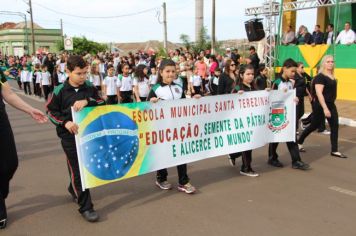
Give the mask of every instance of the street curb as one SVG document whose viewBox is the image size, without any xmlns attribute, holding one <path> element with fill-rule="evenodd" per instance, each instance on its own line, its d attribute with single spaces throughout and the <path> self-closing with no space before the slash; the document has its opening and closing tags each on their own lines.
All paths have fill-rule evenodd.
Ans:
<svg viewBox="0 0 356 236">
<path fill-rule="evenodd" d="M 339 117 L 339 125 L 343 125 L 351 127 L 356 127 L 356 120 L 354 120 L 349 118 Z M 302 118 L 304 118 L 310 115 L 310 113 L 305 113 Z"/>
</svg>

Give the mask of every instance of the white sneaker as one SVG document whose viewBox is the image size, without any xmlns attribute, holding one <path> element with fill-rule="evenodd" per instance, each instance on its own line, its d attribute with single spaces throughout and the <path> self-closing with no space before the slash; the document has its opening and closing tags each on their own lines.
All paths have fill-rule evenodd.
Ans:
<svg viewBox="0 0 356 236">
<path fill-rule="evenodd" d="M 325 135 L 330 135 L 332 133 L 330 131 L 325 129 L 323 132 L 320 132 Z"/>
</svg>

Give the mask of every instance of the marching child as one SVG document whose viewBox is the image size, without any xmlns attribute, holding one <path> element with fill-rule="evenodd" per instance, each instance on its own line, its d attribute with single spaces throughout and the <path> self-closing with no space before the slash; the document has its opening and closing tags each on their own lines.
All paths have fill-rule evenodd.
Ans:
<svg viewBox="0 0 356 236">
<path fill-rule="evenodd" d="M 108 76 L 105 77 L 103 81 L 103 87 L 104 99 L 106 99 L 106 103 L 109 104 L 117 104 L 118 102 L 118 96 L 117 81 L 118 79 L 115 75 L 114 77 L 115 70 L 113 66 L 114 65 L 108 65 Z"/>
<path fill-rule="evenodd" d="M 160 64 L 158 72 L 157 83 L 151 90 L 148 96 L 147 100 L 154 103 L 158 102 L 160 100 L 173 100 L 185 98 L 185 95 L 182 86 L 178 85 L 173 82 L 176 77 L 176 66 L 174 61 L 168 59 L 164 59 Z M 177 166 L 178 174 L 178 182 L 179 180 L 178 190 L 189 194 L 194 193 L 197 189 L 192 185 L 190 184 L 190 180 L 187 174 L 187 167 L 186 163 L 181 165 Z M 173 187 L 167 180 L 168 173 L 166 168 L 161 170 L 157 171 L 156 180 L 155 184 L 162 190 L 169 190 Z M 195 98 L 199 98 L 200 96 L 196 94 Z"/>
<path fill-rule="evenodd" d="M 121 100 L 121 103 L 129 103 L 133 102 L 132 97 L 133 84 L 133 80 L 130 74 L 129 75 L 130 68 L 128 64 L 124 63 L 123 65 L 122 63 L 122 71 L 123 73 L 118 76 L 117 84 L 117 88 L 118 87 Z"/>
<path fill-rule="evenodd" d="M 221 74 L 221 70 L 218 66 L 214 71 L 214 73 L 211 77 L 209 81 L 209 88 L 211 92 L 211 95 L 217 95 L 218 91 L 219 78 Z"/>
<path fill-rule="evenodd" d="M 23 84 L 24 89 L 24 93 L 27 94 L 32 95 L 31 89 L 30 87 L 31 79 L 32 81 L 33 72 L 29 70 L 27 66 L 24 66 L 22 72 L 21 70 L 20 79 Z"/>
<path fill-rule="evenodd" d="M 191 91 L 192 96 L 196 95 L 197 94 L 201 95 L 201 91 L 203 91 L 203 82 L 201 76 L 199 74 L 198 68 L 195 68 L 194 70 L 194 74 L 190 77 L 190 81 L 189 82 L 190 86 L 192 93 Z"/>
<path fill-rule="evenodd" d="M 81 56 L 70 56 L 67 62 L 67 71 L 69 78 L 61 85 L 55 88 L 52 98 L 47 107 L 50 120 L 57 126 L 57 134 L 61 141 L 62 146 L 67 158 L 67 163 L 71 181 L 68 188 L 68 191 L 77 202 L 79 206 L 79 211 L 85 220 L 92 222 L 98 221 L 99 217 L 96 211 L 94 210 L 89 189 L 83 191 L 82 189 L 75 138 L 74 135 L 78 133 L 78 125 L 72 121 L 71 108 L 72 106 L 75 111 L 79 111 L 87 106 L 93 106 L 105 104 L 105 103 L 98 95 L 97 89 L 88 81 L 86 81 L 87 69 L 87 65 Z"/>
<path fill-rule="evenodd" d="M 137 103 L 138 102 L 143 102 L 147 100 L 147 97 L 149 93 L 150 89 L 149 83 L 149 79 L 147 77 L 148 70 L 146 66 L 142 64 L 141 64 L 136 67 L 135 76 L 133 83 L 134 88 L 134 95 Z"/>
<path fill-rule="evenodd" d="M 36 64 L 35 66 L 34 75 L 33 74 L 34 78 L 34 82 L 35 80 L 34 87 L 35 85 L 34 90 L 34 94 L 39 97 L 41 98 L 42 97 L 41 84 L 41 75 L 42 73 L 40 69 L 40 64 Z"/>
<path fill-rule="evenodd" d="M 273 81 L 272 88 L 274 90 L 278 90 L 286 92 L 293 89 L 293 84 L 290 80 L 294 78 L 297 68 L 297 63 L 292 59 L 287 59 L 283 64 L 282 70 L 280 78 L 278 78 Z M 309 165 L 305 163 L 301 160 L 298 146 L 296 142 L 290 141 L 291 142 L 286 142 L 288 149 L 292 159 L 292 168 L 296 169 L 305 170 L 309 169 Z M 283 167 L 283 165 L 278 159 L 277 148 L 279 143 L 270 143 L 269 146 L 269 154 L 268 152 L 269 157 L 268 164 L 277 167 Z M 297 97 L 295 101 L 298 101 Z"/>
<path fill-rule="evenodd" d="M 48 96 L 51 90 L 50 89 L 52 81 L 51 80 L 51 76 L 49 72 L 47 70 L 47 66 L 43 65 L 42 68 L 41 76 L 40 87 L 42 88 L 45 100 L 47 101 L 48 100 Z"/>
<path fill-rule="evenodd" d="M 236 93 L 241 94 L 245 92 L 255 91 L 256 90 L 254 86 L 253 79 L 254 81 L 254 67 L 251 65 L 245 65 L 240 67 L 239 71 L 237 84 L 233 90 L 232 89 L 232 93 Z M 240 172 L 241 175 L 249 176 L 250 177 L 256 177 L 260 175 L 254 171 L 251 166 L 252 158 L 252 150 L 242 151 L 242 164 Z"/>
</svg>

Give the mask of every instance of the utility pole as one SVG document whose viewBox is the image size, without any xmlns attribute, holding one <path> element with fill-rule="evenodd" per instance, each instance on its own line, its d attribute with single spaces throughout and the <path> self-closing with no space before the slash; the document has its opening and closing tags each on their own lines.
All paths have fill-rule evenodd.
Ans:
<svg viewBox="0 0 356 236">
<path fill-rule="evenodd" d="M 212 33 L 211 48 L 211 54 L 215 54 L 215 39 L 216 41 L 215 36 L 215 0 L 212 0 Z"/>
<path fill-rule="evenodd" d="M 164 34 L 164 48 L 166 52 L 167 54 L 168 52 L 167 37 L 167 26 L 166 11 L 166 2 L 163 2 L 163 18 Z"/>
<path fill-rule="evenodd" d="M 61 34 L 62 40 L 64 43 L 63 30 L 63 21 L 61 18 L 60 20 Z"/>
<path fill-rule="evenodd" d="M 30 9 L 31 25 L 32 42 L 32 53 L 36 53 L 35 44 L 34 26 L 33 19 L 33 15 L 32 4 L 31 0 L 29 0 L 29 4 L 28 2 Z"/>
</svg>

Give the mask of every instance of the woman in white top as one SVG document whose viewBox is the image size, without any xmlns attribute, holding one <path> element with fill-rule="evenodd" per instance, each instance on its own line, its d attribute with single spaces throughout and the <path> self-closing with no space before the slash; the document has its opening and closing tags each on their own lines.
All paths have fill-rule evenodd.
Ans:
<svg viewBox="0 0 356 236">
<path fill-rule="evenodd" d="M 149 81 L 147 77 L 148 70 L 146 66 L 142 64 L 141 64 L 137 66 L 135 73 L 135 77 L 133 83 L 133 87 L 134 95 L 136 99 L 136 102 L 141 102 L 146 101 L 148 95 L 150 90 Z"/>
</svg>

